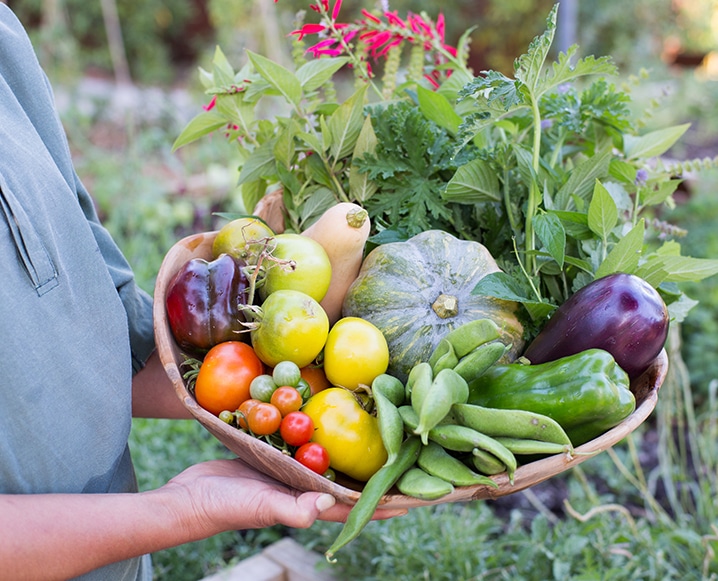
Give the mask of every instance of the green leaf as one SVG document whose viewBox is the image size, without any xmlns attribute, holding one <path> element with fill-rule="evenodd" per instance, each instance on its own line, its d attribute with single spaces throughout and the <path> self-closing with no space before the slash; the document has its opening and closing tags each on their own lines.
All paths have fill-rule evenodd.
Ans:
<svg viewBox="0 0 718 581">
<path fill-rule="evenodd" d="M 239 185 L 265 177 L 275 175 L 276 171 L 276 163 L 273 148 L 273 142 L 271 141 L 264 144 L 252 152 L 243 165 L 241 169 L 238 181 Z"/>
<path fill-rule="evenodd" d="M 684 124 L 654 131 L 639 137 L 628 135 L 624 135 L 624 153 L 628 159 L 648 158 L 660 156 L 670 149 L 683 135 L 691 125 L 689 124 Z"/>
<path fill-rule="evenodd" d="M 319 153 L 324 153 L 325 149 L 320 141 L 315 134 L 310 133 L 306 132 L 299 132 L 295 135 L 300 139 L 312 150 Z"/>
<path fill-rule="evenodd" d="M 609 170 L 610 176 L 624 183 L 634 184 L 636 179 L 637 171 L 635 166 L 623 160 L 614 159 L 610 161 Z"/>
<path fill-rule="evenodd" d="M 333 75 L 349 61 L 349 57 L 343 57 L 329 58 L 325 57 L 318 59 L 312 59 L 301 66 L 296 72 L 296 78 L 299 80 L 301 88 L 306 92 L 312 91 L 320 87 L 326 82 L 331 79 Z"/>
<path fill-rule="evenodd" d="M 417 92 L 419 108 L 426 118 L 432 121 L 441 127 L 446 129 L 454 135 L 456 135 L 462 119 L 455 111 L 447 98 L 439 93 L 418 85 Z"/>
<path fill-rule="evenodd" d="M 365 119 L 352 155 L 352 163 L 349 176 L 349 189 L 350 197 L 360 203 L 362 203 L 372 196 L 377 190 L 377 184 L 369 178 L 368 173 L 359 172 L 356 162 L 364 157 L 365 154 L 374 154 L 377 143 L 377 138 L 369 115 Z"/>
<path fill-rule="evenodd" d="M 184 128 L 173 144 L 172 149 L 173 152 L 179 148 L 192 142 L 226 125 L 227 121 L 223 115 L 214 110 L 210 110 L 201 113 L 194 117 Z"/>
<path fill-rule="evenodd" d="M 643 205 L 649 206 L 662 204 L 671 197 L 683 180 L 679 179 L 674 179 L 658 183 L 653 189 L 641 189 L 641 201 Z"/>
<path fill-rule="evenodd" d="M 217 95 L 216 110 L 224 116 L 226 122 L 239 126 L 244 135 L 249 135 L 251 132 L 251 127 L 255 119 L 254 108 L 252 104 L 244 101 L 240 95 L 236 94 L 232 95 Z"/>
<path fill-rule="evenodd" d="M 682 256 L 670 255 L 662 255 L 655 259 L 663 270 L 667 273 L 663 282 L 674 282 L 678 283 L 689 282 L 697 282 L 714 275 L 718 273 L 718 260 L 714 259 L 706 259 Z"/>
<path fill-rule="evenodd" d="M 533 225 L 536 234 L 541 241 L 548 252 L 561 269 L 563 266 L 565 257 L 566 241 L 566 233 L 559 217 L 552 213 L 545 212 L 535 215 L 533 219 Z"/>
<path fill-rule="evenodd" d="M 495 297 L 504 300 L 521 303 L 527 309 L 533 320 L 540 320 L 545 318 L 556 308 L 553 304 L 540 301 L 533 297 L 528 285 L 522 285 L 518 280 L 507 273 L 503 272 L 494 272 L 488 274 L 478 281 L 471 294 L 484 296 Z"/>
<path fill-rule="evenodd" d="M 592 75 L 613 75 L 617 74 L 617 69 L 610 57 L 605 56 L 598 59 L 592 56 L 585 57 L 572 64 L 572 58 L 576 52 L 578 47 L 574 45 L 569 48 L 566 53 L 560 53 L 556 63 L 555 61 L 535 91 L 540 95 L 558 86 L 572 81 L 583 76 Z"/>
<path fill-rule="evenodd" d="M 364 119 L 363 111 L 367 86 L 364 85 L 342 104 L 329 118 L 328 126 L 332 140 L 331 151 L 334 159 L 341 159 L 352 153 L 363 125 Z"/>
<path fill-rule="evenodd" d="M 241 193 L 242 203 L 249 213 L 253 212 L 256 205 L 265 194 L 266 190 L 266 182 L 260 179 L 245 183 L 241 187 Z"/>
<path fill-rule="evenodd" d="M 234 81 L 235 72 L 232 66 L 219 46 L 216 46 L 212 61 L 213 69 L 213 81 L 216 86 L 230 86 Z"/>
<path fill-rule="evenodd" d="M 554 4 L 546 20 L 546 29 L 543 34 L 535 38 L 530 44 L 527 53 L 519 57 L 516 61 L 514 66 L 516 79 L 520 80 L 523 84 L 527 86 L 532 95 L 536 94 L 541 72 L 553 41 L 556 28 L 556 24 L 558 8 L 558 4 Z"/>
<path fill-rule="evenodd" d="M 637 269 L 643 246 L 645 227 L 644 219 L 641 219 L 614 247 L 597 269 L 595 275 L 597 279 L 614 273 L 621 272 L 632 274 Z"/>
<path fill-rule="evenodd" d="M 615 226 L 618 220 L 618 210 L 615 202 L 606 188 L 602 185 L 600 181 L 596 180 L 593 195 L 590 202 L 587 215 L 588 225 L 591 231 L 603 240 L 607 240 L 610 233 Z"/>
<path fill-rule="evenodd" d="M 316 187 L 300 206 L 300 213 L 299 217 L 302 228 L 305 229 L 315 221 L 330 207 L 336 204 L 336 199 L 333 193 L 330 189 L 323 187 Z"/>
<path fill-rule="evenodd" d="M 279 131 L 274 145 L 273 152 L 277 162 L 281 164 L 286 168 L 290 168 L 293 162 L 295 153 L 295 143 L 294 139 L 298 127 L 296 123 L 290 123 Z"/>
<path fill-rule="evenodd" d="M 489 163 L 478 158 L 458 168 L 442 195 L 446 201 L 459 203 L 496 202 L 501 200 L 501 192 L 497 175 Z"/>
<path fill-rule="evenodd" d="M 302 89 L 300 81 L 294 74 L 284 67 L 265 57 L 251 51 L 247 50 L 249 58 L 258 73 L 290 103 L 294 105 L 298 105 L 302 97 Z"/>
<path fill-rule="evenodd" d="M 610 143 L 601 150 L 578 165 L 572 170 L 566 183 L 560 188 L 555 197 L 555 201 L 556 209 L 568 211 L 572 196 L 576 196 L 582 199 L 587 200 L 594 188 L 595 180 L 604 178 L 607 174 L 610 161 L 612 154 L 612 146 Z"/>
</svg>

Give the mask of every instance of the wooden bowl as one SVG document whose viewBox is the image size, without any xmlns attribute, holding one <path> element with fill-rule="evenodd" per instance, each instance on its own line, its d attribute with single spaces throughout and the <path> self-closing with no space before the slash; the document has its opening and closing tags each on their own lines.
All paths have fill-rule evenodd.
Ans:
<svg viewBox="0 0 718 581">
<path fill-rule="evenodd" d="M 328 492 L 345 504 L 354 504 L 360 496 L 362 484 L 339 476 L 337 482 L 333 482 L 305 468 L 293 459 L 265 443 L 227 424 L 198 405 L 192 394 L 186 388 L 180 369 L 183 357 L 171 333 L 165 311 L 165 296 L 170 279 L 184 263 L 195 257 L 212 259 L 212 243 L 217 232 L 207 232 L 186 237 L 173 246 L 164 259 L 159 272 L 155 290 L 154 315 L 156 344 L 164 369 L 174 386 L 176 393 L 190 413 L 210 432 L 232 452 L 254 468 L 296 489 Z M 520 466 L 515 472 L 513 485 L 504 473 L 492 477 L 498 488 L 483 485 L 456 487 L 453 493 L 438 500 L 425 501 L 392 492 L 383 497 L 382 506 L 396 508 L 409 508 L 432 504 L 496 498 L 517 492 L 546 480 L 571 468 L 616 444 L 643 423 L 656 406 L 658 393 L 667 373 L 668 359 L 664 349 L 646 372 L 631 384 L 637 403 L 635 411 L 621 423 L 600 436 L 576 448 L 573 457 L 562 454 L 551 456 Z"/>
</svg>

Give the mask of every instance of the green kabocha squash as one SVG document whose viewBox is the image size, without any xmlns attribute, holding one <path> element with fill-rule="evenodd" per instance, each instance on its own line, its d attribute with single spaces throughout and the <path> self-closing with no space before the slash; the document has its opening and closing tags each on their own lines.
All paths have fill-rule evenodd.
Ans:
<svg viewBox="0 0 718 581">
<path fill-rule="evenodd" d="M 389 373 L 405 381 L 410 369 L 418 362 L 427 361 L 442 337 L 455 328 L 472 320 L 486 318 L 493 320 L 501 330 L 500 340 L 511 347 L 502 360 L 513 361 L 524 350 L 523 327 L 516 315 L 518 303 L 480 295 L 473 295 L 472 291 L 479 280 L 489 273 L 500 271 L 499 267 L 487 249 L 478 242 L 461 240 L 443 231 L 431 230 L 420 233 L 406 241 L 383 244 L 371 251 L 364 260 L 358 276 L 347 292 L 342 309 L 343 316 L 357 316 L 369 321 L 379 328 L 386 338 L 390 352 Z"/>
</svg>

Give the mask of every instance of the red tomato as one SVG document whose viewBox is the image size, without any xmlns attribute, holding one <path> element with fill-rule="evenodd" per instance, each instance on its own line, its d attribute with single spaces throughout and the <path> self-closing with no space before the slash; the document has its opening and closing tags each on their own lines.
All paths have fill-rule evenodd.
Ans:
<svg viewBox="0 0 718 581">
<path fill-rule="evenodd" d="M 324 474 L 329 468 L 329 454 L 325 448 L 315 442 L 309 442 L 299 447 L 295 454 L 295 459 L 303 465 L 318 474 Z"/>
<path fill-rule="evenodd" d="M 310 417 L 306 414 L 300 411 L 294 411 L 287 414 L 282 420 L 280 427 L 280 434 L 283 440 L 291 446 L 301 446 L 310 440 L 314 431 L 314 424 Z"/>
<path fill-rule="evenodd" d="M 258 436 L 265 435 L 270 435 L 274 433 L 279 429 L 282 419 L 279 409 L 270 403 L 260 402 L 250 409 L 248 414 L 247 421 L 249 429 L 253 434 Z"/>
<path fill-rule="evenodd" d="M 250 345 L 237 341 L 227 341 L 214 346 L 206 355 L 199 370 L 195 386 L 195 397 L 200 406 L 218 416 L 222 411 L 227 410 L 234 412 L 242 402 L 249 398 L 249 387 L 252 380 L 263 372 L 263 365 Z"/>
<path fill-rule="evenodd" d="M 301 394 L 296 388 L 289 386 L 281 386 L 274 390 L 271 396 L 270 403 L 276 406 L 280 411 L 283 417 L 292 412 L 299 410 L 303 403 L 303 399 Z"/>
</svg>

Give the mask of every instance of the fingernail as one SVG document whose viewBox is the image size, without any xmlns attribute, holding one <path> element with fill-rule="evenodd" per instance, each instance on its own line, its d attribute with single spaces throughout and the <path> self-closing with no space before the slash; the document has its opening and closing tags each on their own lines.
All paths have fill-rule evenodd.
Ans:
<svg viewBox="0 0 718 581">
<path fill-rule="evenodd" d="M 328 494 L 322 494 L 315 500 L 315 507 L 321 512 L 325 511 L 335 505 L 336 499 L 332 496 Z"/>
</svg>

